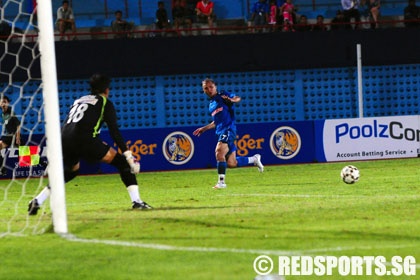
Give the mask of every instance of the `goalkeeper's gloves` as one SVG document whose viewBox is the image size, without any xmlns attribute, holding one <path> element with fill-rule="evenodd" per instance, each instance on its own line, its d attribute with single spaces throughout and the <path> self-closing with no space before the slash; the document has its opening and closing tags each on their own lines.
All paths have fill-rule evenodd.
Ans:
<svg viewBox="0 0 420 280">
<path fill-rule="evenodd" d="M 134 157 L 133 156 L 131 151 L 128 150 L 123 153 L 130 167 L 131 171 L 132 174 L 136 174 L 140 172 L 140 163 L 136 161 Z"/>
</svg>

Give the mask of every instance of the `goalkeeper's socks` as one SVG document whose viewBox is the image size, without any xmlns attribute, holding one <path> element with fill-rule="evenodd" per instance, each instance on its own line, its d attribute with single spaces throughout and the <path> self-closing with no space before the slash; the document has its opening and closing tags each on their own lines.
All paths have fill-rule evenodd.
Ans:
<svg viewBox="0 0 420 280">
<path fill-rule="evenodd" d="M 139 185 L 131 185 L 127 187 L 127 190 L 131 199 L 132 202 L 136 202 L 141 203 L 143 202 L 140 197 L 138 186 Z"/>
<path fill-rule="evenodd" d="M 68 171 L 66 168 L 64 171 L 64 177 L 65 183 L 66 183 L 70 181 L 76 177 L 79 173 L 79 170 L 73 171 Z"/>
<path fill-rule="evenodd" d="M 122 155 L 118 153 L 117 153 L 114 158 L 111 162 L 110 164 L 116 167 L 119 171 L 120 172 L 120 176 L 125 186 L 129 186 L 133 185 L 137 185 L 137 181 L 135 175 L 131 173 L 130 167 L 126 160 L 126 158 Z"/>
<path fill-rule="evenodd" d="M 38 195 L 35 199 L 36 199 L 40 207 L 42 205 L 45 200 L 49 197 L 51 192 L 49 187 L 47 185 Z"/>
</svg>

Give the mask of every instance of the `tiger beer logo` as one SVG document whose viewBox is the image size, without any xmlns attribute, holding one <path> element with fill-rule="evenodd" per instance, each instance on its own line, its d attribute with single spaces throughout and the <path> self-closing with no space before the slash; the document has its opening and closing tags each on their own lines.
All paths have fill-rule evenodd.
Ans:
<svg viewBox="0 0 420 280">
<path fill-rule="evenodd" d="M 163 143 L 162 148 L 163 154 L 167 160 L 171 163 L 175 165 L 182 165 L 188 162 L 192 157 L 194 153 L 194 144 L 190 136 L 183 132 L 177 131 L 168 135 L 165 139 Z"/>
<path fill-rule="evenodd" d="M 301 145 L 301 139 L 299 134 L 296 130 L 292 128 L 287 126 L 282 126 L 284 127 L 280 127 L 273 132 L 270 138 L 270 146 L 271 150 L 276 157 L 286 160 L 295 157 L 299 152 Z"/>
</svg>

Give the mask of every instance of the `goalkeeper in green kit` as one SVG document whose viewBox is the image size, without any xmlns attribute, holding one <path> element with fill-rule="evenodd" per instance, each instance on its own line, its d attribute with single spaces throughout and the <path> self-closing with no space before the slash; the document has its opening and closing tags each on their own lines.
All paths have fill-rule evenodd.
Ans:
<svg viewBox="0 0 420 280">
<path fill-rule="evenodd" d="M 81 159 L 91 162 L 102 162 L 110 164 L 116 167 L 120 174 L 121 179 L 126 187 L 132 202 L 132 209 L 151 209 L 152 207 L 145 202 L 141 200 L 137 180 L 135 174 L 140 173 L 140 164 L 136 161 L 127 147 L 118 127 L 116 112 L 113 104 L 108 98 L 110 90 L 109 88 L 110 82 L 109 78 L 100 74 L 94 74 L 90 79 L 91 94 L 82 97 L 76 100 L 72 106 L 65 120 L 62 130 L 62 140 L 64 175 L 64 180 L 67 182 L 75 178 L 78 174 Z M 42 204 L 50 196 L 50 187 L 46 186 L 29 204 L 28 211 L 29 215 L 36 215 Z M 122 153 L 122 155 L 99 138 L 99 132 L 101 127 L 104 122 L 106 123 L 112 138 Z"/>
</svg>

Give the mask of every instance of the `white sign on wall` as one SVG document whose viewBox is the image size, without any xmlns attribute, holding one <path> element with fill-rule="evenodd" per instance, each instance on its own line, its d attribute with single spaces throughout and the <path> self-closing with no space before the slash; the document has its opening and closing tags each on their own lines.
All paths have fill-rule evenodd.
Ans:
<svg viewBox="0 0 420 280">
<path fill-rule="evenodd" d="M 420 153 L 420 116 L 400 116 L 398 117 L 384 117 L 366 118 L 326 120 L 324 124 L 323 135 L 323 146 L 325 157 L 327 161 L 340 161 L 361 160 L 380 159 L 417 157 Z"/>
</svg>

